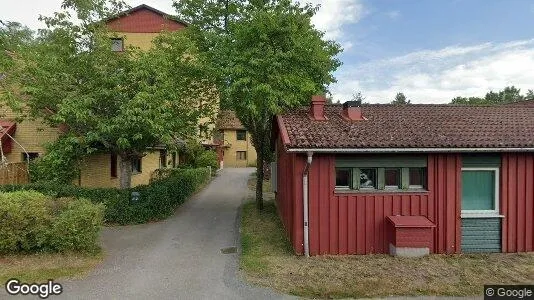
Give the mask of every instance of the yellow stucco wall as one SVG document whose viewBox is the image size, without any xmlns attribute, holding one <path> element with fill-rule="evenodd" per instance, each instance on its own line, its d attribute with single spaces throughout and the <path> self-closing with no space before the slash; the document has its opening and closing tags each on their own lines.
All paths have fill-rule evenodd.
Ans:
<svg viewBox="0 0 534 300">
<path fill-rule="evenodd" d="M 152 40 L 160 34 L 158 33 L 130 33 L 118 32 L 115 34 L 119 37 L 125 38 L 124 39 L 124 46 L 133 46 L 138 47 L 142 50 L 145 51 L 150 49 L 153 45 Z"/>
<path fill-rule="evenodd" d="M 111 154 L 95 154 L 85 159 L 82 164 L 80 175 L 80 178 L 74 183 L 87 187 L 119 187 L 120 183 L 118 177 L 111 177 Z M 131 185 L 135 186 L 144 184 L 148 184 L 152 173 L 160 167 L 159 155 L 159 151 L 152 151 L 142 158 L 141 168 L 142 172 L 132 175 Z M 117 176 L 120 176 L 120 164 L 117 160 Z"/>
<path fill-rule="evenodd" d="M 12 137 L 25 148 L 26 152 L 33 153 L 38 153 L 41 157 L 45 152 L 45 143 L 53 141 L 59 136 L 59 132 L 56 128 L 52 128 L 45 124 L 40 119 L 32 120 L 27 118 L 17 123 L 16 133 Z M 9 162 L 22 162 L 25 157 L 21 154 L 25 152 L 20 146 L 13 142 L 13 145 L 11 153 L 5 154 Z M 0 119 L 15 120 L 21 117 L 19 114 L 12 111 L 3 104 L 0 108 Z"/>
<path fill-rule="evenodd" d="M 224 155 L 223 159 L 225 168 L 231 168 L 252 166 L 256 166 L 257 154 L 253 145 L 252 144 L 251 135 L 247 132 L 247 137 L 246 141 L 237 140 L 236 130 L 224 130 L 224 143 L 230 147 L 224 149 Z M 237 160 L 237 151 L 247 151 L 246 160 Z"/>
</svg>

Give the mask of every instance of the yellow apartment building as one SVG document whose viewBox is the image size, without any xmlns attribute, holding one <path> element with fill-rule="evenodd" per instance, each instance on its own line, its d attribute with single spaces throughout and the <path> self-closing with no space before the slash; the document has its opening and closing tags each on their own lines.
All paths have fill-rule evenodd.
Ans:
<svg viewBox="0 0 534 300">
<path fill-rule="evenodd" d="M 2 129 L 0 135 L 4 157 L 9 162 L 20 162 L 42 156 L 45 152 L 46 143 L 54 141 L 62 132 L 57 128 L 51 128 L 40 120 L 24 118 L 3 105 L 0 109 L 0 125 Z M 140 5 L 105 21 L 107 25 L 114 33 L 111 51 L 124 51 L 126 45 L 132 45 L 144 50 L 150 49 L 153 39 L 164 30 L 169 31 L 184 29 L 187 25 L 173 17 L 146 5 Z M 79 178 L 73 182 L 82 186 L 93 187 L 119 187 L 120 164 L 117 155 L 106 153 L 90 155 L 82 163 Z M 168 151 L 163 147 L 148 150 L 146 155 L 133 163 L 132 186 L 148 184 L 153 172 L 159 168 L 174 167 L 179 163 L 178 153 Z M 5 133 L 9 133 L 14 139 L 9 138 Z"/>
</svg>

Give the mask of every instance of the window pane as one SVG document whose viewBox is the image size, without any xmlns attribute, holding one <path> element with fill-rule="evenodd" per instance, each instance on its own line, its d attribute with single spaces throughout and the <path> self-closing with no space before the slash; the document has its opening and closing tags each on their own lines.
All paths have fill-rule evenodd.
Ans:
<svg viewBox="0 0 534 300">
<path fill-rule="evenodd" d="M 462 210 L 495 210 L 495 171 L 462 171 Z"/>
<path fill-rule="evenodd" d="M 141 158 L 137 158 L 132 160 L 132 172 L 135 173 L 141 173 L 142 171 L 142 160 Z"/>
<path fill-rule="evenodd" d="M 236 132 L 237 138 L 237 140 L 241 140 L 245 141 L 246 139 L 246 131 L 244 130 L 239 130 Z"/>
<path fill-rule="evenodd" d="M 123 45 L 123 39 L 117 38 L 113 38 L 112 41 L 112 51 L 116 52 L 120 52 L 124 50 Z"/>
<path fill-rule="evenodd" d="M 351 177 L 351 170 L 349 169 L 336 169 L 336 187 L 350 187 Z"/>
<path fill-rule="evenodd" d="M 424 175 L 424 168 L 410 168 L 409 171 L 409 185 L 412 186 L 419 186 L 423 187 L 425 184 L 424 185 L 425 180 Z"/>
<path fill-rule="evenodd" d="M 385 169 L 385 186 L 388 187 L 399 187 L 400 185 L 400 169 Z"/>
<path fill-rule="evenodd" d="M 247 155 L 246 151 L 238 151 L 237 150 L 236 155 L 237 160 L 246 160 L 246 153 Z"/>
<path fill-rule="evenodd" d="M 376 188 L 376 169 L 372 169 L 366 168 L 368 169 L 360 169 L 360 188 L 363 189 L 368 188 L 366 189 L 372 188 Z"/>
</svg>

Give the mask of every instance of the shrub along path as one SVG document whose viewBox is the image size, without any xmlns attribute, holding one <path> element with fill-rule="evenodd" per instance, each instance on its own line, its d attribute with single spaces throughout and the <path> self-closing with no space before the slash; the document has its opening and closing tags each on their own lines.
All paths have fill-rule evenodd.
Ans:
<svg viewBox="0 0 534 300">
<path fill-rule="evenodd" d="M 103 233 L 103 246 L 107 256 L 105 261 L 84 280 L 59 281 L 65 288 L 63 295 L 53 299 L 267 299 L 278 298 L 267 290 L 254 288 L 243 284 L 237 277 L 237 254 L 223 254 L 220 249 L 236 246 L 238 234 L 237 219 L 238 210 L 247 192 L 247 180 L 254 169 L 225 169 L 202 191 L 181 206 L 171 218 L 161 222 L 132 226 L 104 228 Z M 0 291 L 1 299 L 4 290 Z"/>
</svg>

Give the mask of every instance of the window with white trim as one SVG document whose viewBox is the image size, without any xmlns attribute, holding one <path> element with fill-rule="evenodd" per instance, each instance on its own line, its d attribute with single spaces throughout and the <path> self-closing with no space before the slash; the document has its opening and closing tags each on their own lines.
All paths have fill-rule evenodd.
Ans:
<svg viewBox="0 0 534 300">
<path fill-rule="evenodd" d="M 462 168 L 462 216 L 467 217 L 477 215 L 499 215 L 499 168 L 470 167 L 468 168 Z"/>
</svg>

